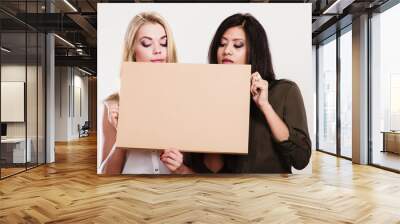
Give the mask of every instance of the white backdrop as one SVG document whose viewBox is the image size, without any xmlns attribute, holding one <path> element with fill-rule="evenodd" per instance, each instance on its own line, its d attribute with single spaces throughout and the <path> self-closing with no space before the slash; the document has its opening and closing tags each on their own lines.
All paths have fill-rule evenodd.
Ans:
<svg viewBox="0 0 400 224">
<path fill-rule="evenodd" d="M 162 15 L 170 25 L 176 42 L 179 63 L 195 63 L 206 64 L 209 46 L 219 24 L 227 17 L 236 13 L 251 13 L 264 27 L 268 37 L 274 68 L 278 78 L 290 79 L 298 84 L 302 93 L 306 109 L 310 136 L 315 149 L 315 129 L 314 125 L 315 109 L 315 78 L 312 71 L 311 4 L 296 4 L 240 3 L 135 3 L 131 4 L 121 3 L 99 3 L 98 8 L 97 38 L 98 54 L 97 64 L 98 109 L 98 155 L 100 155 L 99 149 L 102 141 L 101 130 L 102 132 L 103 101 L 107 96 L 119 89 L 119 73 L 122 56 L 123 40 L 128 24 L 136 14 L 146 11 L 155 11 Z M 311 173 L 311 162 L 308 167 L 300 172 L 305 173 Z"/>
</svg>

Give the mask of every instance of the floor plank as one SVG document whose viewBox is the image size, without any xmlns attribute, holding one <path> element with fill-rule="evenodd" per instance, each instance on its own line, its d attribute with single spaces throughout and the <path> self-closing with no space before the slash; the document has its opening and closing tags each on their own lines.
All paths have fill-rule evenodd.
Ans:
<svg viewBox="0 0 400 224">
<path fill-rule="evenodd" d="M 94 136 L 67 143 L 57 143 L 56 148 L 56 163 L 42 166 L 0 181 L 0 223 L 400 223 L 400 175 L 369 166 L 354 165 L 349 161 L 318 152 L 313 153 L 313 174 L 285 175 L 247 175 L 189 176 L 185 177 L 173 176 L 97 176 L 96 171 L 96 140 Z"/>
</svg>

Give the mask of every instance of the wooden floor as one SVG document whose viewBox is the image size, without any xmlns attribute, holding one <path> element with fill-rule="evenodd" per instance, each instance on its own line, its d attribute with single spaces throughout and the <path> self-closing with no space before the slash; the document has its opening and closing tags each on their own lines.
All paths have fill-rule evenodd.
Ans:
<svg viewBox="0 0 400 224">
<path fill-rule="evenodd" d="M 5 177 L 21 172 L 26 170 L 26 168 L 25 167 L 21 168 L 17 167 L 19 168 L 1 168 L 1 176 L 2 178 Z"/>
<path fill-rule="evenodd" d="M 400 175 L 368 166 L 352 165 L 350 161 L 336 158 L 332 156 L 316 152 L 313 157 L 313 175 L 296 175 L 190 176 L 185 177 L 169 176 L 165 177 L 143 176 L 122 176 L 104 177 L 96 175 L 96 138 L 90 137 L 83 140 L 64 144 L 56 144 L 56 163 L 39 167 L 0 181 L 0 223 L 173 223 L 382 223 L 400 223 Z"/>
<path fill-rule="evenodd" d="M 2 167 L 1 170 L 1 178 L 3 178 L 19 173 L 24 171 L 28 169 L 31 169 L 37 166 L 36 162 L 35 164 L 31 163 L 27 163 L 26 167 L 25 168 L 25 164 L 18 164 L 18 166 L 16 167 L 5 167 L 7 168 Z"/>
</svg>

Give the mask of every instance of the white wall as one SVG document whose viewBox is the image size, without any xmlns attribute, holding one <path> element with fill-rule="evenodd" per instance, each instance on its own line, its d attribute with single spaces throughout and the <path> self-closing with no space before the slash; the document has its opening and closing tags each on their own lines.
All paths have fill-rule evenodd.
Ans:
<svg viewBox="0 0 400 224">
<path fill-rule="evenodd" d="M 83 125 L 85 121 L 88 121 L 88 76 L 82 77 L 80 71 L 77 76 L 76 74 L 77 70 L 75 70 L 74 81 L 74 90 L 73 94 L 75 94 L 76 95 L 72 96 L 74 99 L 74 106 L 73 111 L 76 113 L 72 113 L 73 117 L 72 122 L 71 128 L 72 127 L 71 133 L 74 139 L 75 138 L 79 137 L 78 129 L 77 128 L 78 124 Z"/>
<path fill-rule="evenodd" d="M 68 125 L 67 121 L 68 117 L 68 98 L 69 100 L 68 91 L 69 80 L 68 71 L 68 67 L 56 67 L 55 70 L 55 141 L 68 141 Z"/>
<path fill-rule="evenodd" d="M 78 124 L 83 125 L 88 119 L 88 78 L 81 72 L 75 68 L 69 67 L 56 67 L 55 87 L 55 141 L 68 141 L 79 138 L 78 128 Z M 81 105 L 82 113 L 80 113 L 79 106 Z"/>
</svg>

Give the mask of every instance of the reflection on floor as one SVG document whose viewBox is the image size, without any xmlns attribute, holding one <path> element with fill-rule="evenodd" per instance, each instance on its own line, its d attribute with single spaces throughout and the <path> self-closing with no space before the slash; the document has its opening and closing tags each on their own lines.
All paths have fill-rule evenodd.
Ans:
<svg viewBox="0 0 400 224">
<path fill-rule="evenodd" d="M 383 152 L 376 150 L 373 155 L 373 164 L 375 164 L 393 169 L 399 170 L 400 172 L 400 154 L 398 154 L 390 152 Z"/>
<path fill-rule="evenodd" d="M 25 164 L 2 164 L 3 167 L 1 169 L 1 178 L 4 178 L 11 175 L 27 170 L 26 169 L 27 166 L 27 169 L 31 169 L 29 168 L 34 167 L 37 165 L 34 163 L 29 163 L 25 166 Z"/>
<path fill-rule="evenodd" d="M 11 175 L 25 170 L 25 168 L 1 168 L 1 177 L 3 178 Z"/>
<path fill-rule="evenodd" d="M 352 149 L 347 147 L 343 147 L 342 149 L 341 147 L 341 155 L 345 157 L 352 158 Z"/>
</svg>

